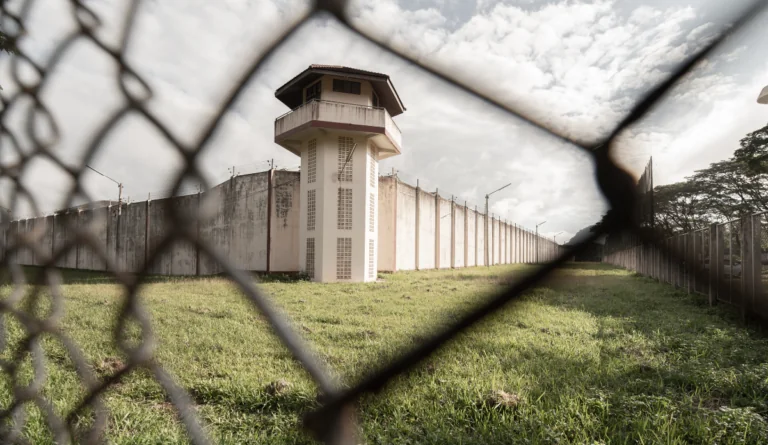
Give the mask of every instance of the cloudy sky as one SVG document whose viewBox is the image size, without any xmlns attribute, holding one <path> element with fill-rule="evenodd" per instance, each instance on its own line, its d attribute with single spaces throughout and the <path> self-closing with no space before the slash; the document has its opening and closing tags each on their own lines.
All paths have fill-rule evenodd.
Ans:
<svg viewBox="0 0 768 445">
<path fill-rule="evenodd" d="M 622 1 L 356 0 L 349 8 L 355 27 L 470 86 L 587 144 L 605 135 L 651 87 L 727 25 L 749 1 L 626 0 Z M 279 167 L 297 167 L 299 159 L 273 143 L 273 119 L 288 110 L 274 96 L 275 89 L 312 63 L 346 65 L 389 74 L 408 110 L 396 120 L 404 135 L 403 155 L 381 162 L 382 173 L 397 169 L 400 177 L 480 206 L 486 193 L 508 183 L 513 185 L 492 197 L 491 212 L 528 227 L 547 220 L 540 230 L 563 241 L 600 217 L 606 208 L 593 179 L 594 169 L 585 153 L 529 126 L 365 40 L 326 15 L 316 15 L 291 36 L 259 71 L 222 123 L 199 162 L 209 181 L 220 182 L 233 165 L 240 174 L 263 170 L 271 158 Z M 309 3 L 289 0 L 144 0 L 140 5 L 127 48 L 127 61 L 153 89 L 149 109 L 181 142 L 194 143 L 233 83 L 274 37 L 307 13 Z M 756 104 L 757 93 L 768 81 L 767 39 L 768 17 L 764 13 L 683 81 L 660 108 L 625 135 L 617 157 L 635 173 L 653 156 L 656 185 L 676 181 L 711 162 L 730 156 L 744 134 L 768 123 L 768 107 Z M 79 165 L 93 132 L 123 104 L 115 62 L 95 44 L 82 38 L 67 51 L 40 96 L 58 124 L 60 138 L 51 150 L 68 164 Z M 125 194 L 137 201 L 162 194 L 182 160 L 147 119 L 130 114 L 108 135 L 91 166 L 125 184 Z M 37 0 L 27 19 L 28 34 L 20 46 L 38 65 L 47 66 L 53 51 L 76 26 L 67 0 Z M 59 207 L 69 181 L 52 163 L 37 159 L 24 171 L 23 182 L 32 188 L 43 212 Z M 127 0 L 89 0 L 102 22 L 95 35 L 108 47 L 118 47 Z M 116 185 L 90 171 L 83 176 L 86 189 L 94 199 L 116 199 Z M 6 117 L 4 124 L 18 133 L 22 151 L 29 145 L 22 129 L 30 104 L 21 100 Z M 5 98 L 17 91 L 7 57 L 0 59 L 0 83 Z M 19 159 L 4 141 L 0 162 L 11 164 Z M 38 79 L 34 72 L 21 64 L 17 72 L 30 83 Z M 10 186 L 0 181 L 0 205 L 7 205 Z"/>
</svg>

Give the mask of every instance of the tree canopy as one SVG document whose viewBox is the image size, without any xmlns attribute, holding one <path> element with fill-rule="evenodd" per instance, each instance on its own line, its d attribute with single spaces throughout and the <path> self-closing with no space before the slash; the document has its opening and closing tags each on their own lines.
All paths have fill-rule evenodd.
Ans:
<svg viewBox="0 0 768 445">
<path fill-rule="evenodd" d="M 759 212 L 768 212 L 768 125 L 746 135 L 740 142 L 740 146 L 729 159 L 713 163 L 709 167 L 696 171 L 690 176 L 679 182 L 654 187 L 654 222 L 656 233 L 666 237 L 676 234 L 686 233 L 705 228 L 710 224 L 736 219 Z M 633 242 L 629 233 L 611 233 L 606 241 L 606 250 L 621 248 L 628 242 Z M 603 216 L 602 220 L 591 227 L 592 231 L 601 230 L 607 216 Z"/>
<path fill-rule="evenodd" d="M 655 187 L 654 192 L 656 227 L 666 234 L 683 233 L 703 228 L 710 223 L 721 222 L 758 212 L 768 211 L 768 124 L 741 139 L 740 146 L 729 159 L 713 163 L 708 167 L 698 171 L 681 182 Z"/>
</svg>

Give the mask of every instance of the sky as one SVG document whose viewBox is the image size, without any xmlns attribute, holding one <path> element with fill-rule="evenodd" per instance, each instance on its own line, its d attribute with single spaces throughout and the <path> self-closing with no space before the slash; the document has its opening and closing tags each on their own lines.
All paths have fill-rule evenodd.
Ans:
<svg viewBox="0 0 768 445">
<path fill-rule="evenodd" d="M 403 180 L 477 206 L 483 205 L 485 194 L 511 182 L 510 186 L 490 197 L 490 211 L 501 218 L 530 228 L 545 220 L 539 231 L 562 241 L 599 219 L 607 207 L 594 181 L 594 170 L 588 154 L 426 72 L 420 64 L 439 70 L 455 80 L 587 146 L 606 136 L 647 91 L 725 28 L 749 1 L 636 1 L 353 0 L 348 11 L 354 28 L 418 61 L 413 64 L 376 45 L 326 14 L 315 14 L 272 54 L 225 116 L 197 162 L 207 180 L 218 184 L 234 171 L 244 174 L 266 169 L 271 159 L 280 168 L 297 168 L 299 159 L 273 142 L 273 119 L 289 110 L 273 96 L 276 89 L 311 64 L 335 64 L 388 73 L 408 110 L 394 119 L 403 133 L 403 154 L 381 162 L 381 173 L 395 172 Z M 151 114 L 179 141 L 194 145 L 234 84 L 277 36 L 292 26 L 310 10 L 308 2 L 288 0 L 147 0 L 140 2 L 128 39 L 125 61 L 153 91 L 146 103 Z M 768 83 L 767 39 L 768 17 L 764 12 L 683 80 L 647 118 L 624 133 L 614 155 L 621 164 L 637 175 L 653 155 L 656 185 L 678 181 L 710 163 L 731 156 L 743 135 L 768 123 L 768 107 L 755 103 L 760 89 Z M 40 98 L 57 124 L 58 136 L 50 150 L 68 165 L 79 166 L 94 134 L 126 100 L 120 89 L 118 64 L 100 47 L 84 37 L 66 49 L 41 89 Z M 136 201 L 167 195 L 170 182 L 184 161 L 149 119 L 133 112 L 107 134 L 89 165 L 124 185 L 124 196 Z M 54 50 L 76 27 L 69 0 L 37 0 L 27 13 L 27 33 L 19 46 L 38 66 L 48 66 Z M 51 162 L 38 157 L 26 162 L 22 178 L 44 214 L 61 207 L 71 179 Z M 106 48 L 119 48 L 128 2 L 115 0 L 86 0 L 101 21 L 94 34 Z M 29 153 L 25 122 L 32 101 L 18 101 L 2 122 L 18 136 L 22 152 Z M 117 199 L 117 184 L 87 169 L 81 180 L 91 199 Z M 18 90 L 7 55 L 0 60 L 0 94 L 7 98 Z M 15 72 L 27 85 L 40 81 L 33 68 L 19 63 Z M 4 142 L 0 162 L 10 166 L 21 158 Z M 0 180 L 0 205 L 7 206 L 12 189 L 8 180 Z M 146 91 L 128 77 L 124 88 L 141 98 Z M 51 135 L 43 115 L 35 120 L 43 137 Z M 21 202 L 15 214 L 30 215 L 30 207 Z"/>
</svg>

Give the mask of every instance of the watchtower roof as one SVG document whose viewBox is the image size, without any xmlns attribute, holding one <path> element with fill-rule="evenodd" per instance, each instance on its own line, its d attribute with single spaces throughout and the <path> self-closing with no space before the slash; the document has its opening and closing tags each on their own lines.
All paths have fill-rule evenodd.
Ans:
<svg viewBox="0 0 768 445">
<path fill-rule="evenodd" d="M 277 89 L 275 93 L 275 97 L 291 109 L 298 107 L 303 104 L 302 95 L 303 89 L 324 75 L 332 75 L 340 78 L 366 80 L 370 82 L 380 101 L 381 106 L 393 117 L 403 113 L 406 109 L 388 75 L 375 72 L 337 65 L 312 64 L 302 72 Z"/>
</svg>

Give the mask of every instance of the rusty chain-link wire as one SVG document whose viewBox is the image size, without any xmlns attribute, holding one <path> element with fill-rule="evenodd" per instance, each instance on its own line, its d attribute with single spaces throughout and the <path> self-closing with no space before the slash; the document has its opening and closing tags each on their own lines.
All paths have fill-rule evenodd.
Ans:
<svg viewBox="0 0 768 445">
<path fill-rule="evenodd" d="M 683 64 L 667 80 L 648 93 L 606 139 L 594 146 L 585 146 L 550 125 L 530 117 L 462 83 L 449 74 L 425 66 L 403 52 L 386 46 L 352 24 L 346 14 L 348 0 L 320 0 L 287 30 L 275 36 L 265 51 L 260 51 L 241 74 L 230 82 L 232 87 L 196 142 L 184 143 L 146 106 L 153 92 L 124 56 L 129 44 L 140 0 L 131 0 L 122 25 L 119 48 L 113 48 L 98 37 L 99 17 L 80 0 L 68 1 L 77 27 L 57 45 L 47 62 L 40 66 L 21 50 L 10 57 L 10 67 L 17 90 L 10 96 L 3 95 L 0 113 L 0 151 L 13 154 L 18 160 L 14 165 L 0 165 L 0 177 L 13 183 L 10 209 L 21 199 L 28 201 L 36 214 L 40 213 L 32 195 L 19 180 L 34 158 L 47 159 L 72 178 L 73 184 L 67 195 L 67 206 L 79 198 L 92 201 L 80 183 L 85 166 L 98 153 L 106 137 L 129 115 L 139 115 L 155 129 L 183 156 L 184 164 L 174 179 L 174 190 L 178 192 L 185 180 L 196 180 L 209 187 L 196 163 L 229 110 L 268 57 L 307 20 L 318 12 L 327 11 L 359 36 L 395 54 L 497 108 L 589 153 L 596 166 L 596 181 L 611 207 L 600 232 L 595 232 L 555 260 L 534 270 L 449 326 L 344 391 L 283 316 L 259 290 L 248 273 L 237 269 L 230 260 L 192 230 L 197 216 L 175 211 L 171 213 L 173 230 L 162 238 L 135 275 L 122 273 L 94 234 L 87 229 L 69 228 L 75 234 L 52 253 L 41 250 L 31 234 L 21 234 L 4 248 L 1 266 L 10 276 L 14 285 L 11 294 L 0 301 L 0 354 L 9 348 L 6 322 L 11 318 L 21 325 L 25 336 L 11 353 L 12 360 L 0 362 L 12 385 L 12 403 L 0 412 L 0 441 L 24 443 L 25 405 L 31 403 L 40 408 L 56 442 L 103 442 L 107 412 L 102 399 L 104 392 L 136 369 L 146 368 L 165 390 L 194 444 L 210 443 L 188 395 L 152 357 L 155 344 L 149 319 L 138 299 L 138 285 L 155 259 L 177 241 L 191 242 L 220 266 L 223 274 L 236 283 L 249 302 L 268 320 L 276 335 L 313 378 L 323 396 L 321 408 L 305 417 L 305 425 L 314 436 L 328 444 L 357 444 L 356 401 L 364 394 L 378 391 L 397 376 L 407 372 L 455 336 L 500 309 L 602 235 L 610 231 L 629 230 L 647 242 L 654 242 L 654 236 L 636 226 L 633 216 L 636 199 L 634 179 L 611 159 L 611 149 L 618 135 L 641 118 L 668 93 L 669 89 L 732 33 L 761 11 L 765 2 L 755 2 L 732 27 Z M 59 142 L 58 126 L 38 94 L 49 84 L 61 60 L 74 44 L 84 39 L 111 58 L 119 69 L 118 84 L 125 104 L 106 118 L 88 141 L 81 166 L 70 167 L 51 150 Z M 125 366 L 103 380 L 97 379 L 77 345 L 59 328 L 63 312 L 63 296 L 60 292 L 61 275 L 56 268 L 56 261 L 78 245 L 87 245 L 126 290 L 113 338 L 127 358 Z M 41 391 L 46 379 L 45 357 L 40 342 L 45 335 L 62 342 L 87 393 L 65 418 L 59 417 Z M 42 262 L 42 277 L 50 293 L 50 310 L 41 317 L 32 310 L 43 296 L 39 285 L 33 288 L 27 309 L 18 307 L 23 298 L 25 280 L 22 268 L 9 259 L 19 249 L 31 249 Z M 0 25 L 14 43 L 22 38 L 35 0 L 24 0 L 16 13 L 1 2 Z M 6 127 L 5 117 L 23 101 L 31 101 L 23 133 Z M 32 359 L 33 377 L 28 384 L 20 383 L 20 366 L 27 356 Z M 129 325 L 139 325 L 141 334 L 138 344 L 128 340 Z M 20 70 L 34 71 L 36 80 L 23 82 Z M 672 257 L 676 253 L 659 243 L 656 248 Z M 29 141 L 31 149 L 22 149 L 21 138 Z M 697 277 L 705 280 L 704 270 L 696 270 Z"/>
</svg>

